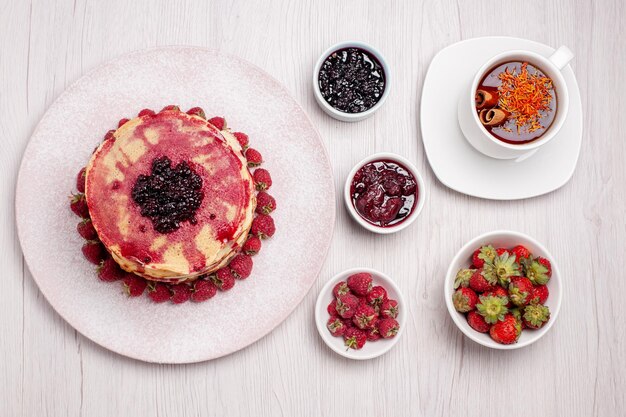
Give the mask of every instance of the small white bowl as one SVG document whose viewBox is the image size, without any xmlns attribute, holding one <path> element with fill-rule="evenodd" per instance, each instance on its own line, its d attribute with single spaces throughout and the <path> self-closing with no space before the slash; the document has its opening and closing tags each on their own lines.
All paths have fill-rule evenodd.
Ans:
<svg viewBox="0 0 626 417">
<path fill-rule="evenodd" d="M 412 224 L 419 215 L 424 205 L 426 196 L 424 182 L 421 175 L 413 164 L 405 158 L 397 154 L 382 152 L 384 153 L 377 153 L 367 157 L 354 166 L 347 177 L 344 187 L 344 201 L 347 209 L 357 223 L 366 229 L 372 232 L 382 234 L 389 234 L 397 232 L 406 228 Z M 352 202 L 351 189 L 352 180 L 357 171 L 366 164 L 377 160 L 388 160 L 396 162 L 409 170 L 416 180 L 418 189 L 418 194 L 417 205 L 405 220 L 395 225 L 385 227 L 381 227 L 373 224 L 364 219 L 357 211 Z"/>
<path fill-rule="evenodd" d="M 557 319 L 562 300 L 561 278 L 557 262 L 544 246 L 531 237 L 519 232 L 504 230 L 499 230 L 483 234 L 473 239 L 463 246 L 455 256 L 449 266 L 444 284 L 444 296 L 446 305 L 450 315 L 457 326 L 464 334 L 472 340 L 486 347 L 505 350 L 518 349 L 529 345 L 535 342 L 548 332 Z M 454 279 L 459 269 L 471 266 L 471 258 L 474 251 L 478 248 L 491 243 L 496 248 L 500 247 L 511 248 L 520 244 L 529 249 L 533 256 L 540 256 L 546 258 L 551 262 L 552 270 L 552 276 L 547 285 L 549 290 L 549 296 L 545 304 L 550 310 L 550 319 L 543 327 L 537 330 L 524 329 L 517 343 L 506 345 L 495 342 L 487 333 L 479 333 L 470 327 L 464 315 L 456 311 L 452 302 L 452 297 L 454 290 Z"/>
<path fill-rule="evenodd" d="M 374 47 L 363 42 L 357 41 L 345 41 L 336 44 L 327 49 L 320 57 L 315 66 L 313 73 L 313 88 L 315 99 L 323 110 L 332 117 L 338 120 L 346 122 L 355 122 L 363 120 L 369 117 L 379 109 L 385 102 L 389 94 L 391 83 L 391 73 L 387 62 L 382 54 Z M 383 93 L 379 101 L 371 108 L 363 112 L 357 113 L 348 113 L 339 111 L 330 105 L 322 96 L 320 91 L 318 82 L 319 72 L 324 61 L 334 52 L 338 50 L 351 47 L 361 49 L 367 51 L 377 59 L 382 66 L 385 76 L 385 85 Z"/>
<path fill-rule="evenodd" d="M 365 268 L 354 268 L 339 273 L 326 283 L 320 292 L 318 296 L 315 308 L 315 319 L 317 328 L 320 335 L 324 342 L 334 351 L 340 355 L 351 359 L 360 360 L 368 360 L 382 355 L 391 349 L 398 341 L 402 335 L 406 326 L 407 308 L 402 293 L 395 283 L 386 275 L 373 269 Z M 373 277 L 373 286 L 380 285 L 387 289 L 388 297 L 398 302 L 399 313 L 396 319 L 399 324 L 399 330 L 395 337 L 388 339 L 380 339 L 376 341 L 367 341 L 362 349 L 358 350 L 348 348 L 345 346 L 343 337 L 338 337 L 332 336 L 326 325 L 330 317 L 327 311 L 327 307 L 334 298 L 332 291 L 335 285 L 341 281 L 346 281 L 349 276 L 361 272 L 370 273 Z"/>
</svg>

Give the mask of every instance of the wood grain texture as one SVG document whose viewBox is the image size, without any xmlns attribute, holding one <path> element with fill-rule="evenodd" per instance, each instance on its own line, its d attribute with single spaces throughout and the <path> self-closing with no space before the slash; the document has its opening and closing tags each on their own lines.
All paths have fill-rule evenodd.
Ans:
<svg viewBox="0 0 626 417">
<path fill-rule="evenodd" d="M 625 128 L 619 117 L 626 112 L 623 69 L 626 64 L 626 46 L 617 33 L 626 17 L 626 5 L 620 1 L 534 1 L 517 2 L 430 0 L 265 1 L 261 2 L 223 1 L 25 1 L 0 0 L 0 196 L 0 263 L 3 267 L 3 286 L 0 295 L 0 416 L 216 415 L 301 416 L 368 415 L 393 416 L 503 415 L 500 391 L 508 392 L 509 414 L 589 416 L 614 416 L 626 414 L 626 330 L 624 320 L 626 211 Z M 341 201 L 337 201 L 337 224 L 329 257 L 316 284 L 292 316 L 260 342 L 220 360 L 185 366 L 159 366 L 134 361 L 106 351 L 78 334 L 56 314 L 40 293 L 23 261 L 14 223 L 14 187 L 20 159 L 32 129 L 54 99 L 74 80 L 107 60 L 132 50 L 174 43 L 224 48 L 262 67 L 286 85 L 316 124 L 331 156 L 338 192 L 351 166 L 370 153 L 381 151 L 397 152 L 416 162 L 424 177 L 430 197 L 419 219 L 410 229 L 393 236 L 378 236 L 364 232 L 348 218 Z M 566 44 L 577 54 L 573 65 L 580 87 L 585 112 L 583 148 L 576 172 L 568 184 L 549 195 L 517 202 L 494 202 L 468 197 L 450 190 L 437 181 L 426 159 L 420 137 L 418 111 L 422 84 L 430 59 L 442 48 L 461 39 L 490 35 L 520 36 L 555 46 Z M 559 262 L 564 278 L 564 303 L 557 323 L 544 339 L 527 348 L 512 352 L 487 350 L 463 337 L 449 318 L 442 300 L 442 279 L 450 259 L 465 241 L 480 233 L 497 228 L 514 228 L 542 240 Z M 361 363 L 345 360 L 326 348 L 314 328 L 313 307 L 319 288 L 335 273 L 354 266 L 374 267 L 391 275 L 405 292 L 409 326 L 398 346 L 381 358 Z M 384 108 L 372 118 L 356 124 L 337 123 L 316 106 L 311 89 L 312 67 L 319 54 L 333 42 L 353 38 L 370 42 L 381 49 L 393 67 L 394 87 Z M 463 66 L 450 69 L 450 77 Z"/>
</svg>

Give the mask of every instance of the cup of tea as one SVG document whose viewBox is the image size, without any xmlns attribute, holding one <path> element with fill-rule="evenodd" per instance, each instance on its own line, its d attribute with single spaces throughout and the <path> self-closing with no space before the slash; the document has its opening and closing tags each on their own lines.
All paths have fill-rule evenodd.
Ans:
<svg viewBox="0 0 626 417">
<path fill-rule="evenodd" d="M 574 57 L 573 53 L 563 45 L 548 57 L 530 51 L 514 50 L 501 53 L 491 58 L 478 70 L 471 83 L 461 95 L 458 106 L 458 118 L 461 129 L 468 142 L 478 151 L 488 156 L 499 159 L 513 159 L 521 161 L 531 156 L 542 146 L 549 142 L 560 130 L 567 115 L 569 100 L 568 92 L 562 70 Z"/>
</svg>

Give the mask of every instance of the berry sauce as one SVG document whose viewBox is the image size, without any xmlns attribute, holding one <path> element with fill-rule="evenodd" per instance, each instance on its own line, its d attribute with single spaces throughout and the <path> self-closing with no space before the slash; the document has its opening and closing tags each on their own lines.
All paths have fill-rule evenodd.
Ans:
<svg viewBox="0 0 626 417">
<path fill-rule="evenodd" d="M 396 225 L 402 222 L 412 213 L 418 198 L 418 189 L 416 180 L 410 171 L 397 162 L 389 160 L 381 160 L 368 163 L 359 169 L 354 176 L 350 189 L 353 205 L 360 216 L 370 223 L 382 227 L 388 227 Z"/>
<path fill-rule="evenodd" d="M 169 233 L 178 229 L 182 222 L 188 221 L 192 224 L 197 224 L 195 214 L 202 202 L 204 196 L 202 190 L 202 179 L 189 165 L 186 161 L 179 162 L 175 167 L 171 167 L 171 161 L 167 156 L 153 159 L 151 175 L 139 175 L 132 189 L 132 198 L 140 207 L 142 216 L 150 218 L 156 231 L 160 233 Z"/>
<path fill-rule="evenodd" d="M 383 94 L 385 87 L 385 76 L 381 63 L 372 55 L 363 49 L 351 47 L 338 50 L 334 52 L 323 62 L 318 75 L 318 84 L 322 96 L 334 109 L 347 113 L 359 113 L 368 110 L 378 103 Z"/>
</svg>

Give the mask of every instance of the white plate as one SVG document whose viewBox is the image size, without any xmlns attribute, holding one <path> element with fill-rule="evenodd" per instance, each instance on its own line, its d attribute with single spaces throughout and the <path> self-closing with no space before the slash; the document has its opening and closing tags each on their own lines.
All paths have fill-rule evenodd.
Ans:
<svg viewBox="0 0 626 417">
<path fill-rule="evenodd" d="M 486 37 L 466 40 L 449 46 L 439 52 L 433 59 L 426 75 L 422 93 L 420 119 L 423 142 L 429 162 L 437 178 L 446 186 L 461 193 L 488 199 L 511 200 L 533 197 L 554 191 L 564 185 L 571 177 L 575 169 L 581 147 L 583 114 L 579 90 L 573 71 L 569 65 L 562 70 L 569 90 L 570 100 L 567 119 L 557 135 L 534 155 L 523 161 L 499 160 L 488 157 L 475 150 L 465 139 L 458 124 L 457 107 L 460 95 L 483 63 L 496 54 L 512 49 L 524 49 L 548 56 L 556 49 L 549 46 L 525 39 L 502 37 Z"/>
<path fill-rule="evenodd" d="M 330 243 L 335 219 L 335 192 L 330 163 L 319 135 L 302 109 L 280 83 L 257 67 L 241 59 L 216 51 L 190 47 L 169 47 L 137 52 L 119 58 L 84 76 L 64 92 L 48 110 L 35 130 L 22 160 L 16 191 L 16 213 L 19 236 L 26 261 L 37 284 L 54 309 L 82 334 L 112 351 L 145 361 L 165 363 L 189 363 L 220 357 L 247 346 L 265 335 L 285 319 L 304 297 L 319 273 Z M 68 195 L 75 187 L 75 177 L 107 130 L 116 126 L 119 118 L 132 116 L 145 107 L 157 110 L 168 104 L 178 104 L 184 109 L 201 105 L 209 117 L 223 115 L 232 128 L 249 134 L 251 144 L 262 153 L 274 180 L 271 192 L 278 201 L 274 219 L 278 230 L 273 238 L 264 242 L 261 252 L 255 257 L 252 276 L 229 291 L 203 303 L 155 304 L 146 296 L 130 299 L 123 294 L 121 283 L 100 283 L 93 267 L 81 255 L 82 240 L 76 233 L 77 218 L 69 209 Z M 301 190 L 316 190 L 311 195 Z"/>
</svg>

